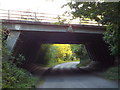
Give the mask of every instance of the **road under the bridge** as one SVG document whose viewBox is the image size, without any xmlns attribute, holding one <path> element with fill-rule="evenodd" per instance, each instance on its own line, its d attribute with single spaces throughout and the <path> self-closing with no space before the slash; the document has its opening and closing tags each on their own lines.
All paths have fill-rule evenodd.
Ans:
<svg viewBox="0 0 120 90">
<path fill-rule="evenodd" d="M 68 62 L 70 63 L 65 63 L 57 65 L 48 70 L 45 74 L 44 77 L 45 80 L 43 84 L 39 85 L 37 85 L 37 88 L 72 88 L 73 90 L 77 88 L 80 90 L 82 90 L 84 88 L 96 88 L 96 90 L 99 90 L 99 88 L 105 88 L 104 90 L 106 90 L 106 88 L 110 88 L 113 90 L 113 89 L 116 90 L 118 89 L 118 82 L 113 81 L 109 80 L 107 80 L 93 73 L 80 68 L 77 68 L 76 65 L 80 62 Z"/>
</svg>

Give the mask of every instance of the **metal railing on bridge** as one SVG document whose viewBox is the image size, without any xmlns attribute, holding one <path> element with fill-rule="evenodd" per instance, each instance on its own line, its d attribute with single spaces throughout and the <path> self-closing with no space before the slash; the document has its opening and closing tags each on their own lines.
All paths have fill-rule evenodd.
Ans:
<svg viewBox="0 0 120 90">
<path fill-rule="evenodd" d="M 16 20 L 20 20 L 33 21 L 44 22 L 48 22 L 52 23 L 59 22 L 59 20 L 65 20 L 65 24 L 66 23 L 70 22 L 70 19 L 72 22 L 72 17 L 70 16 L 66 16 L 53 14 L 43 13 L 33 12 L 27 11 L 23 11 L 9 10 L 0 9 L 0 19 Z M 80 24 L 87 24 L 94 25 L 98 25 L 97 22 L 92 21 L 88 20 L 82 20 L 80 23 L 79 19 L 77 22 Z"/>
</svg>

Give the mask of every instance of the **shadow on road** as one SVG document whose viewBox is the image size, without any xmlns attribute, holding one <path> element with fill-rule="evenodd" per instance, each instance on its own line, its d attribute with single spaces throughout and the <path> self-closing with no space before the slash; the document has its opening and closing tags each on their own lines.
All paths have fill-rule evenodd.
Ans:
<svg viewBox="0 0 120 90">
<path fill-rule="evenodd" d="M 72 69 L 73 68 L 67 69 L 69 68 L 59 69 L 60 68 L 56 69 L 50 68 L 47 70 L 46 71 L 42 76 L 62 76 L 60 75 L 64 76 L 68 76 L 79 75 L 86 75 L 91 74 L 91 73 L 83 69 L 78 68 Z"/>
</svg>

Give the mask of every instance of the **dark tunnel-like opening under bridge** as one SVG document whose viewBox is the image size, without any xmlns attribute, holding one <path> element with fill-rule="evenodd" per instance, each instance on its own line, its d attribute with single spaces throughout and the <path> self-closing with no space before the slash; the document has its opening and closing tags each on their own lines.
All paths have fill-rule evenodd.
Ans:
<svg viewBox="0 0 120 90">
<path fill-rule="evenodd" d="M 21 54 L 24 55 L 26 59 L 25 64 L 34 63 L 36 63 L 38 60 L 40 56 L 40 45 L 45 44 L 56 44 L 54 43 L 61 44 L 83 44 L 85 45 L 89 55 L 92 60 L 96 62 L 100 62 L 107 66 L 113 64 L 114 60 L 114 57 L 110 55 L 110 53 L 108 49 L 108 45 L 104 42 L 103 37 L 103 33 L 105 32 L 105 28 L 104 26 L 100 26 L 82 25 L 72 25 L 72 29 L 70 31 L 69 29 L 69 25 L 67 24 L 61 25 L 57 25 L 49 23 L 37 22 L 29 21 L 11 20 L 2 20 L 2 25 L 3 27 L 7 27 L 10 31 L 10 34 L 7 40 L 7 42 L 8 48 L 14 52 L 14 56 L 15 55 Z"/>
</svg>

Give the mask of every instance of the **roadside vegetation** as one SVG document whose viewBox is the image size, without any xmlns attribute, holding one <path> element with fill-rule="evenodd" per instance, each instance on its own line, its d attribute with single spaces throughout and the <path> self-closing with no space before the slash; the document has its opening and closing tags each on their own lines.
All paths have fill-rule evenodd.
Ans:
<svg viewBox="0 0 120 90">
<path fill-rule="evenodd" d="M 6 31 L 7 29 L 3 30 L 0 31 L 3 33 L 2 37 L 0 37 L 0 40 L 2 40 L 2 56 L 1 54 L 2 58 L 2 88 L 35 88 L 35 87 L 37 83 L 40 79 L 36 77 L 32 76 L 33 75 L 24 69 L 19 67 L 21 66 L 25 59 L 24 56 L 20 55 L 18 57 L 14 57 L 11 52 L 7 49 L 6 44 L 6 40 L 5 40 L 7 36 L 6 33 Z"/>
<path fill-rule="evenodd" d="M 116 80 L 116 81 L 120 80 L 120 75 L 119 71 L 120 73 L 119 67 L 120 69 L 120 65 L 118 65 L 113 67 L 112 67 L 107 70 L 107 71 L 102 73 L 102 76 L 107 79 L 112 80 Z"/>
</svg>

